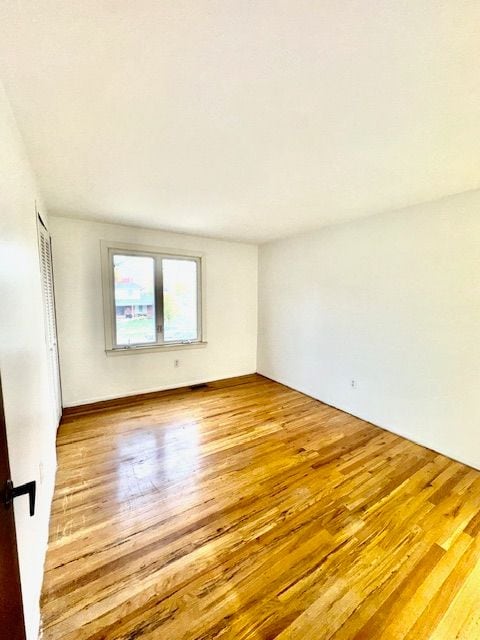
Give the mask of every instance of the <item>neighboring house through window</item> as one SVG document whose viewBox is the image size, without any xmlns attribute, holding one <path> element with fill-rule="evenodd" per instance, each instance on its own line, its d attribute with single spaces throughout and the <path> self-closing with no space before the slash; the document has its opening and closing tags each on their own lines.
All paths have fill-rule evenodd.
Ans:
<svg viewBox="0 0 480 640">
<path fill-rule="evenodd" d="M 194 344 L 201 344 L 203 339 L 202 304 L 202 286 L 204 270 L 204 259 L 202 255 L 158 250 L 133 245 L 102 243 L 106 350 L 120 350 Z"/>
</svg>

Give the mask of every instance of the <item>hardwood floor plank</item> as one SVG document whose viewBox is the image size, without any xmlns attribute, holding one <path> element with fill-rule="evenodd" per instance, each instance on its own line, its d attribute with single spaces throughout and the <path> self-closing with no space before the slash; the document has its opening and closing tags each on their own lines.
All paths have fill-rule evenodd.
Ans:
<svg viewBox="0 0 480 640">
<path fill-rule="evenodd" d="M 464 638 L 479 640 L 478 585 L 480 566 L 480 473 L 463 465 L 258 375 L 224 381 L 199 389 L 147 395 L 69 412 L 58 433 L 59 460 L 42 599 L 44 640 L 284 640 L 361 639 L 408 640 Z"/>
</svg>

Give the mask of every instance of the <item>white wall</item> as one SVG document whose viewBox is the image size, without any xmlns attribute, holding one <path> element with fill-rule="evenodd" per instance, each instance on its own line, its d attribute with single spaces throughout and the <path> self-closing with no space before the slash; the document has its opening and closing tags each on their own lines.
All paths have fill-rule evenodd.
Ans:
<svg viewBox="0 0 480 640">
<path fill-rule="evenodd" d="M 332 227 L 304 236 L 263 245 L 259 253 L 259 333 L 258 370 L 267 376 L 468 464 L 480 468 L 480 192 L 470 192 L 435 202 Z"/>
<path fill-rule="evenodd" d="M 37 640 L 39 624 L 39 599 L 43 575 L 43 566 L 48 536 L 48 526 L 55 471 L 55 438 L 56 430 L 45 339 L 45 333 L 38 253 L 35 201 L 39 196 L 8 102 L 0 84 L 0 295 L 2 303 L 0 342 L 0 361 L 11 472 L 14 483 L 19 484 L 32 480 L 37 480 L 37 500 L 35 517 L 29 518 L 27 497 L 17 499 L 14 506 L 22 589 L 28 640 Z"/>
<path fill-rule="evenodd" d="M 251 373 L 256 371 L 257 311 L 257 246 L 118 225 L 105 224 L 59 217 L 50 217 L 50 228 L 52 235 L 63 401 L 65 407 L 100 400 Z M 105 350 L 100 249 L 100 239 L 167 248 L 173 248 L 204 252 L 206 257 L 206 328 L 208 345 L 204 348 L 186 349 L 176 351 L 141 353 L 107 356 Z M 180 359 L 180 367 L 174 368 L 174 359 Z"/>
</svg>

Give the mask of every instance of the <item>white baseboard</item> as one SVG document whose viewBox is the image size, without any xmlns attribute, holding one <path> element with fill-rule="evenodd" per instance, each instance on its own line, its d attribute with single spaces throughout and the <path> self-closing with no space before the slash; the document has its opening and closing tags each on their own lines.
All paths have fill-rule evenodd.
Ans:
<svg viewBox="0 0 480 640">
<path fill-rule="evenodd" d="M 356 414 L 342 407 L 326 401 L 319 397 L 313 395 L 311 392 L 295 386 L 269 374 L 260 372 L 257 373 L 263 376 L 290 388 L 327 405 L 360 419 L 382 429 L 406 439 L 418 445 L 431 450 L 437 453 L 468 466 L 476 470 L 480 470 L 478 463 L 464 456 L 460 456 L 445 450 L 441 450 L 437 448 L 436 444 L 431 442 L 427 439 L 415 438 L 399 429 L 395 429 L 372 421 L 369 417 Z"/>
<path fill-rule="evenodd" d="M 171 384 L 146 388 L 138 389 L 127 392 L 98 396 L 70 401 L 64 403 L 62 408 L 69 408 L 105 401 L 123 398 L 139 395 L 193 386 L 199 384 L 203 384 L 220 380 L 225 379 L 238 377 L 246 375 L 252 375 L 256 373 L 255 371 L 250 371 L 245 373 L 232 373 L 220 376 L 216 376 L 183 381 Z"/>
</svg>

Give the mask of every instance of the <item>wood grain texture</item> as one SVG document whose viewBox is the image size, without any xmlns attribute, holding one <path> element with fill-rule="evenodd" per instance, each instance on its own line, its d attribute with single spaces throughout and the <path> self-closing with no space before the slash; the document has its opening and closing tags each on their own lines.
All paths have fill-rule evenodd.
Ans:
<svg viewBox="0 0 480 640">
<path fill-rule="evenodd" d="M 252 376 L 198 390 L 140 399 L 130 405 L 70 418 L 60 427 L 58 442 L 59 463 L 42 602 L 45 640 L 252 640 L 393 639 L 480 640 L 480 472 L 472 469 L 262 377 Z"/>
<path fill-rule="evenodd" d="M 138 394 L 78 405 L 63 408 L 62 417 L 64 422 L 71 418 L 90 413 L 96 413 L 102 410 L 107 410 L 129 406 L 133 406 L 144 402 L 158 399 L 175 394 L 184 393 L 189 390 L 194 390 L 204 385 L 204 384 L 199 384 L 173 388 L 164 390 Z M 206 383 L 211 388 L 216 388 L 230 386 L 240 384 L 250 380 L 251 381 L 255 379 L 256 373 L 247 375 L 224 379 Z"/>
</svg>

